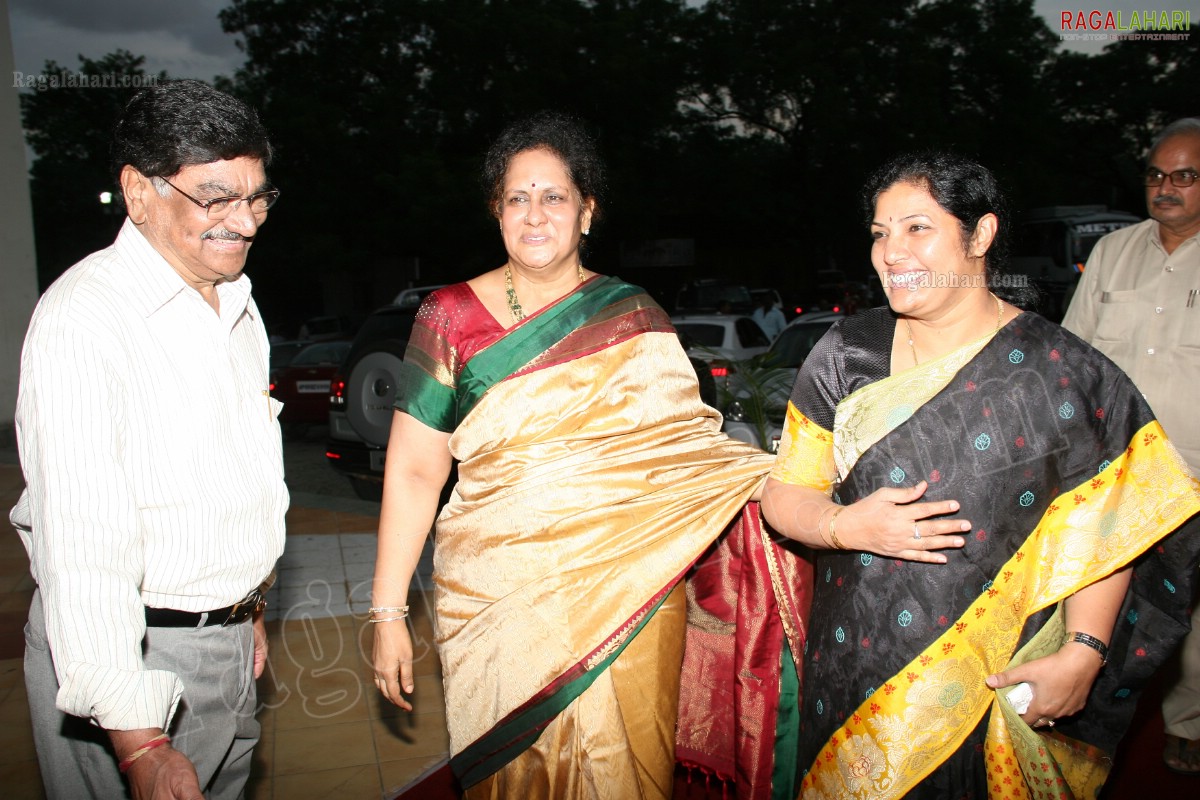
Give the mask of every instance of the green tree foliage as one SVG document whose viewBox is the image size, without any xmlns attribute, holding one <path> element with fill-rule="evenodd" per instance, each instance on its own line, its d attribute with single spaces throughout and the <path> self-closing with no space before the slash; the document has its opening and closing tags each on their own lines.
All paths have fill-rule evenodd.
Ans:
<svg viewBox="0 0 1200 800">
<path fill-rule="evenodd" d="M 112 127 L 133 92 L 148 81 L 165 79 L 165 73 L 149 77 L 143 68 L 145 58 L 120 50 L 95 60 L 81 56 L 79 69 L 69 70 L 52 61 L 47 60 L 36 87 L 21 93 L 20 102 L 27 143 L 35 157 L 31 170 L 31 189 L 37 251 L 39 284 L 43 290 L 66 268 L 92 251 L 110 244 L 125 215 L 108 156 Z M 113 204 L 106 206 L 99 203 L 100 192 L 113 192 Z"/>
<path fill-rule="evenodd" d="M 246 54 L 243 68 L 217 83 L 260 108 L 279 151 L 271 175 L 284 194 L 251 261 L 268 316 L 293 328 L 309 315 L 368 311 L 407 284 L 461 279 L 498 264 L 504 256 L 478 180 L 485 146 L 508 121 L 546 107 L 577 113 L 597 132 L 612 169 L 608 202 L 589 251 L 589 266 L 643 283 L 667 300 L 684 275 L 622 266 L 622 246 L 659 238 L 694 238 L 697 262 L 686 277 L 733 276 L 801 298 L 819 270 L 837 267 L 853 279 L 869 275 L 868 247 L 858 194 L 866 174 L 896 151 L 945 145 L 975 156 L 999 172 L 1017 208 L 1094 201 L 1142 211 L 1137 162 L 1155 128 L 1193 112 L 1200 56 L 1193 42 L 1120 41 L 1093 57 L 1064 50 L 1028 0 L 711 0 L 702 4 L 675 0 L 231 0 L 220 21 Z M 117 219 L 104 217 L 94 196 L 111 185 L 106 163 L 108 128 L 131 89 L 27 92 L 22 99 L 34 165 L 39 261 L 48 276 L 109 240 Z M 121 51 L 95 61 L 82 59 L 82 72 L 142 74 L 142 59 Z M 66 219 L 75 227 L 72 237 L 57 235 Z"/>
<path fill-rule="evenodd" d="M 791 224 L 797 238 L 807 244 L 805 256 L 811 272 L 837 262 L 852 275 L 864 275 L 867 266 L 858 190 L 867 174 L 889 155 L 907 149 L 949 146 L 977 156 L 1021 187 L 1045 172 L 1026 155 L 1037 151 L 1058 129 L 1039 86 L 1057 43 L 1028 0 L 872 0 L 851 4 L 828 0 L 712 0 L 704 6 L 692 37 L 687 107 L 690 118 L 779 142 L 783 159 L 772 173 L 799 190 L 773 186 L 773 195 L 798 194 Z"/>
<path fill-rule="evenodd" d="M 655 183 L 644 185 L 656 161 L 678 160 L 669 140 L 682 61 L 673 28 L 686 9 L 681 0 L 514 0 L 510 2 L 403 0 L 235 0 L 220 16 L 226 30 L 237 36 L 248 60 L 233 80 L 234 89 L 261 109 L 281 154 L 272 175 L 286 194 L 256 257 L 256 270 L 285 270 L 298 279 L 297 287 L 332 278 L 352 285 L 357 307 L 382 302 L 407 281 L 461 279 L 501 263 L 502 250 L 484 203 L 479 174 L 484 149 L 504 124 L 537 109 L 553 108 L 579 114 L 597 130 L 614 165 L 613 186 L 626 208 L 658 209 Z M 616 212 L 625 219 L 640 220 L 638 213 Z"/>
<path fill-rule="evenodd" d="M 1197 114 L 1194 86 L 1200 85 L 1200 50 L 1194 44 L 1200 37 L 1200 25 L 1191 25 L 1189 41 L 1120 40 L 1106 47 L 1101 54 L 1092 56 L 1067 51 L 1056 58 L 1046 78 L 1047 90 L 1056 114 L 1063 120 L 1066 131 L 1054 153 L 1053 166 L 1062 190 L 1070 202 L 1102 202 L 1137 213 L 1144 213 L 1144 194 L 1139 182 L 1142 160 L 1156 132 L 1171 121 Z"/>
</svg>

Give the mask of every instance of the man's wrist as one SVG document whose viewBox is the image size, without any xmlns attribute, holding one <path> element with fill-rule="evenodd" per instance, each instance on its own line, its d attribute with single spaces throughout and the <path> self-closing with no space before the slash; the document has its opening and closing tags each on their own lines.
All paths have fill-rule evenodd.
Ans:
<svg viewBox="0 0 1200 800">
<path fill-rule="evenodd" d="M 155 750 L 169 745 L 171 740 L 168 734 L 162 733 L 148 740 L 124 758 L 118 764 L 119 773 L 126 774 L 135 763 L 139 760 Z"/>
<path fill-rule="evenodd" d="M 152 739 L 164 734 L 164 730 L 160 728 L 147 728 L 132 730 L 108 730 L 109 737 L 118 761 L 124 761 L 135 751 Z"/>
</svg>

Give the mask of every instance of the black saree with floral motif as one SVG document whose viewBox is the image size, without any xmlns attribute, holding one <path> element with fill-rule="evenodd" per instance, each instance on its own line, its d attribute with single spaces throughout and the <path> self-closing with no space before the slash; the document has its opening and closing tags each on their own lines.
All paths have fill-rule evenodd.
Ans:
<svg viewBox="0 0 1200 800">
<path fill-rule="evenodd" d="M 800 755 L 802 798 L 1091 798 L 1106 778 L 1112 754 L 1135 709 L 1142 686 L 1187 630 L 1187 613 L 1200 539 L 1192 518 L 1200 508 L 1198 488 L 1138 391 L 1114 364 L 1061 327 L 1028 312 L 959 352 L 895 375 L 888 374 L 896 318 L 884 307 L 839 322 L 808 359 L 793 391 L 776 478 L 830 491 L 845 506 L 883 487 L 909 487 L 928 480 L 925 500 L 957 500 L 973 526 L 961 551 L 950 550 L 947 565 L 904 562 L 861 552 L 824 551 L 818 558 L 805 668 Z M 1133 580 L 1110 644 L 1110 661 L 1100 674 L 1084 711 L 1048 732 L 1031 730 L 984 678 L 1057 649 L 1063 641 L 1062 600 L 1128 564 L 1134 567 Z"/>
</svg>

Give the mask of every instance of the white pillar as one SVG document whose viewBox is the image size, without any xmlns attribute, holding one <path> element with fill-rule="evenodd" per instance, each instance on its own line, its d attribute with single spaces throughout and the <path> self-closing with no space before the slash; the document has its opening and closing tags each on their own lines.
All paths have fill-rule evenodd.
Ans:
<svg viewBox="0 0 1200 800">
<path fill-rule="evenodd" d="M 19 355 L 29 318 L 38 296 L 32 214 L 17 88 L 13 84 L 14 61 L 7 0 L 0 0 L 0 80 L 4 85 L 0 93 L 0 225 L 0 327 L 0 449 L 13 447 L 13 417 L 17 395 Z"/>
</svg>

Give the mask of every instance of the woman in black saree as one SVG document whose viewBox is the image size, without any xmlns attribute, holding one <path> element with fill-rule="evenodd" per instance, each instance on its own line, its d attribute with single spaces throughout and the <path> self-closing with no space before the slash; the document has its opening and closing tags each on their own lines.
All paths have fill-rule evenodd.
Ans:
<svg viewBox="0 0 1200 800">
<path fill-rule="evenodd" d="M 799 762 L 802 798 L 890 797 L 1092 797 L 1102 783 L 1144 682 L 1183 634 L 1198 543 L 1191 527 L 1168 535 L 1200 510 L 1198 490 L 1135 387 L 1111 362 L 1066 330 L 1001 299 L 1010 288 L 999 270 L 1006 219 L 994 176 L 979 164 L 945 153 L 901 156 L 874 175 L 865 192 L 874 263 L 890 303 L 836 323 L 804 364 L 792 393 L 779 458 L 764 491 L 763 515 L 776 531 L 820 549 L 805 664 Z"/>
</svg>

